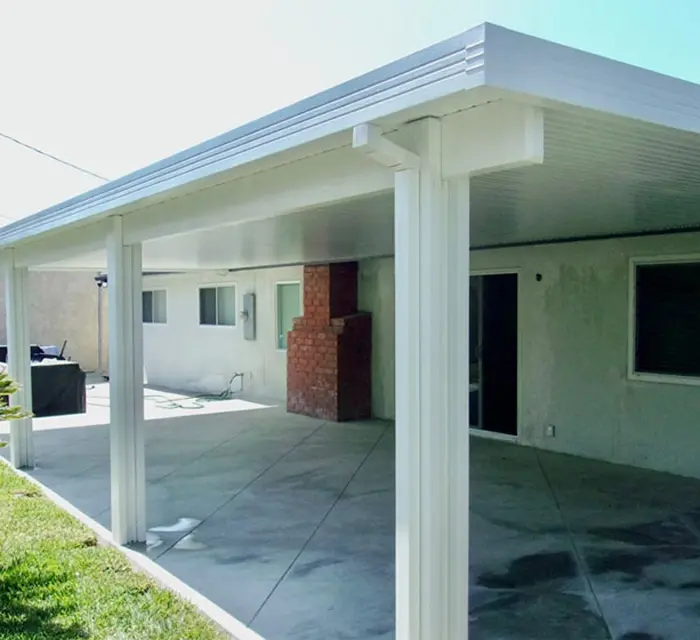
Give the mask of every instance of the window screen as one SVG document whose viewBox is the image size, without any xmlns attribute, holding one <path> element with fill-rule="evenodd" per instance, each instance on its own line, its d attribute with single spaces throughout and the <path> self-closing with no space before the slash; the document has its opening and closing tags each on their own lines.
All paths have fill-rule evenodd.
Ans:
<svg viewBox="0 0 700 640">
<path fill-rule="evenodd" d="M 143 307 L 143 323 L 157 323 L 162 324 L 167 322 L 167 294 L 165 290 L 156 290 L 154 291 L 143 291 L 142 297 Z"/>
<path fill-rule="evenodd" d="M 636 267 L 636 331 L 635 368 L 636 372 L 685 376 L 700 376 L 700 263 L 676 263 L 659 265 L 641 265 Z"/>
<path fill-rule="evenodd" d="M 228 286 L 199 288 L 199 302 L 200 324 L 205 325 L 234 326 L 236 323 L 236 305 L 235 286 L 230 285 Z"/>
<path fill-rule="evenodd" d="M 142 296 L 142 307 L 143 323 L 153 323 L 153 292 L 149 291 L 143 291 Z"/>
<path fill-rule="evenodd" d="M 293 320 L 301 315 L 300 288 L 300 283 L 286 283 L 277 285 L 277 348 L 282 349 L 287 349 L 287 333 L 293 329 Z"/>
<path fill-rule="evenodd" d="M 205 325 L 216 325 L 216 288 L 201 288 L 199 291 L 200 324 Z"/>
<path fill-rule="evenodd" d="M 167 295 L 165 290 L 152 291 L 153 297 L 153 323 L 167 323 Z"/>
<path fill-rule="evenodd" d="M 217 324 L 222 325 L 231 326 L 235 325 L 236 315 L 236 308 L 235 290 L 233 286 L 217 287 Z"/>
</svg>

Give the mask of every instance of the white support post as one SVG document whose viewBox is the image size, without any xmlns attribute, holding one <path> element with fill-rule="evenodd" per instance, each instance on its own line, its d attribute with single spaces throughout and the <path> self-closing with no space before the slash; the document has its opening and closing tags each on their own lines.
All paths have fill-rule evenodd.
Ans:
<svg viewBox="0 0 700 640">
<path fill-rule="evenodd" d="M 470 457 L 469 425 L 470 343 L 469 337 L 470 299 L 470 184 L 468 176 L 449 182 L 447 186 L 447 205 L 446 214 L 448 218 L 446 262 L 447 268 L 446 288 L 448 293 L 446 315 L 447 359 L 443 365 L 446 369 L 447 407 L 446 433 L 447 449 L 445 453 L 447 476 L 447 542 L 448 568 L 446 590 L 447 624 L 445 638 L 468 638 L 469 562 L 469 507 Z"/>
<path fill-rule="evenodd" d="M 468 417 L 469 353 L 469 178 L 448 185 L 442 177 L 441 122 L 432 118 L 415 123 L 420 168 L 402 168 L 396 172 L 395 189 L 396 353 L 396 640 L 467 640 L 468 629 L 469 422 Z"/>
<path fill-rule="evenodd" d="M 14 249 L 8 249 L 5 268 L 7 348 L 8 352 L 8 373 L 21 389 L 9 399 L 11 406 L 19 406 L 29 414 L 32 410 L 31 360 L 30 353 L 29 318 L 27 301 L 28 293 L 28 269 L 24 267 L 15 267 Z M 34 466 L 33 422 L 32 417 L 10 422 L 10 452 L 12 465 L 16 468 L 30 468 Z"/>
<path fill-rule="evenodd" d="M 110 419 L 111 505 L 112 532 L 115 542 L 123 544 L 146 541 L 146 504 L 143 383 L 142 273 L 141 244 L 124 245 L 122 217 L 112 217 L 107 239 L 108 276 Z"/>
</svg>

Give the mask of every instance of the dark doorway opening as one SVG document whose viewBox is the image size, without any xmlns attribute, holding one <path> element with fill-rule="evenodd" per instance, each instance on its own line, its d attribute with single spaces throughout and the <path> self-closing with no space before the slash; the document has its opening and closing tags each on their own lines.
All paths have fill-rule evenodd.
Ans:
<svg viewBox="0 0 700 640">
<path fill-rule="evenodd" d="M 494 274 L 470 277 L 470 426 L 481 430 L 513 436 L 517 435 L 518 421 L 518 274 Z"/>
</svg>

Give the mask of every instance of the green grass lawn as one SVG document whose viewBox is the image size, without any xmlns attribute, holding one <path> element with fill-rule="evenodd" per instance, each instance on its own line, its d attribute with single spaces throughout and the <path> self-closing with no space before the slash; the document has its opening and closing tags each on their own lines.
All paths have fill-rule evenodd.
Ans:
<svg viewBox="0 0 700 640">
<path fill-rule="evenodd" d="M 98 545 L 94 534 L 43 496 L 35 486 L 17 475 L 4 464 L 0 464 L 0 639 L 29 640 L 90 638 L 116 640 L 196 639 L 201 640 L 227 638 L 194 608 L 144 575 L 133 570 L 125 558 L 115 549 Z"/>
</svg>

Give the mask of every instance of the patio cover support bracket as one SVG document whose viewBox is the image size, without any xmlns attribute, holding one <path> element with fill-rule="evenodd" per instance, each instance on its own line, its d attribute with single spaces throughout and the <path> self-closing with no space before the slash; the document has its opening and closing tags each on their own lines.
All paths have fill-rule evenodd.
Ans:
<svg viewBox="0 0 700 640">
<path fill-rule="evenodd" d="M 469 306 L 469 178 L 445 181 L 442 166 L 442 122 L 429 117 L 406 126 L 416 144 L 417 155 L 356 128 L 355 139 L 367 139 L 383 163 L 395 167 L 396 407 L 396 640 L 466 640 L 468 635 L 469 433 L 468 424 Z"/>
<path fill-rule="evenodd" d="M 420 169 L 420 157 L 416 154 L 384 137 L 379 127 L 371 124 L 362 124 L 354 127 L 353 132 L 353 148 L 364 153 L 381 165 L 397 170 L 410 169 Z"/>
<path fill-rule="evenodd" d="M 32 392 L 28 300 L 28 267 L 16 267 L 14 249 L 10 249 L 6 252 L 5 271 L 6 318 L 8 357 L 8 373 L 19 386 L 19 391 L 9 398 L 12 406 L 19 406 L 27 412 L 32 412 Z M 30 468 L 34 466 L 33 423 L 32 417 L 10 422 L 10 455 L 12 465 L 16 468 Z"/>
<path fill-rule="evenodd" d="M 143 378 L 142 272 L 142 250 L 140 244 L 124 244 L 122 217 L 116 216 L 110 219 L 110 228 L 107 235 L 109 340 L 111 504 L 112 532 L 114 541 L 119 544 L 146 541 L 146 505 Z"/>
</svg>

